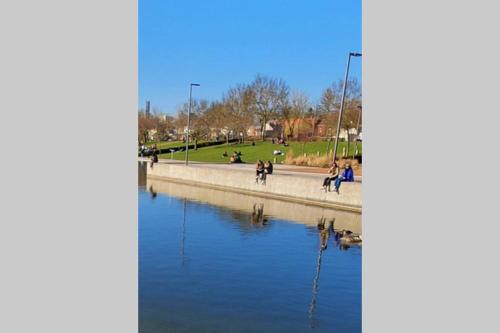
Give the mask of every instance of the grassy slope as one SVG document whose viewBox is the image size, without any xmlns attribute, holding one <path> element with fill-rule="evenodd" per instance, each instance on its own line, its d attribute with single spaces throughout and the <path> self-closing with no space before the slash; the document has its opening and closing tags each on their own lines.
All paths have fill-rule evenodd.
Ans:
<svg viewBox="0 0 500 333">
<path fill-rule="evenodd" d="M 265 160 L 274 160 L 273 150 L 282 150 L 286 154 L 292 149 L 295 156 L 302 154 L 302 149 L 303 143 L 299 142 L 291 142 L 288 148 L 281 145 L 273 144 L 270 142 L 256 142 L 256 146 L 252 146 L 251 143 L 223 145 L 201 148 L 196 151 L 189 150 L 189 159 L 193 161 L 220 163 L 228 163 L 229 158 L 223 158 L 222 155 L 225 150 L 230 155 L 235 151 L 242 151 L 242 158 L 245 163 L 255 163 L 258 159 Z M 325 155 L 328 146 L 328 142 L 309 142 L 304 145 L 304 153 L 311 154 L 315 154 L 319 151 L 321 155 Z M 183 160 L 185 157 L 185 152 L 178 152 L 173 154 L 173 159 Z M 347 144 L 340 141 L 337 156 L 342 155 L 342 150 Z M 355 151 L 355 143 L 350 143 L 350 156 Z M 171 154 L 162 154 L 159 158 L 170 159 Z M 277 156 L 278 163 L 283 160 L 285 156 Z M 358 143 L 358 150 L 361 154 L 361 143 Z M 330 146 L 331 151 L 333 148 L 333 142 Z"/>
</svg>

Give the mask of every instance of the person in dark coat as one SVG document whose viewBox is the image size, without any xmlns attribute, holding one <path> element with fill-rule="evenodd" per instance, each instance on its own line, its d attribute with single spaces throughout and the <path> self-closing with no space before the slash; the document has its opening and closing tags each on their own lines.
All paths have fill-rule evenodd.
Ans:
<svg viewBox="0 0 500 333">
<path fill-rule="evenodd" d="M 153 152 L 151 158 L 151 163 L 150 165 L 152 169 L 153 167 L 154 163 L 158 163 L 158 158 L 156 150 L 154 151 Z"/>
<path fill-rule="evenodd" d="M 269 175 L 273 173 L 273 165 L 269 160 L 265 163 L 264 167 L 265 173 Z"/>
</svg>

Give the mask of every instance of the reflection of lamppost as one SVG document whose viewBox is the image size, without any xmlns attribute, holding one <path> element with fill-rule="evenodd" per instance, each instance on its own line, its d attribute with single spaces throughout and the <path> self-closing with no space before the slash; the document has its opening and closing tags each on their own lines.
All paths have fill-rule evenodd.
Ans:
<svg viewBox="0 0 500 333">
<path fill-rule="evenodd" d="M 333 157 L 333 161 L 335 161 L 336 155 L 337 154 L 338 142 L 342 117 L 344 105 L 348 76 L 351 56 L 352 57 L 360 57 L 363 55 L 360 53 L 356 53 L 350 52 L 348 58 L 347 66 L 346 67 L 345 78 L 343 84 L 343 90 L 340 108 L 337 127 L 337 131 L 334 148 Z"/>
<path fill-rule="evenodd" d="M 314 316 L 316 308 L 316 303 L 318 291 L 318 287 L 321 267 L 322 255 L 322 254 L 324 250 L 320 248 L 317 259 L 316 266 L 316 272 L 315 276 L 313 280 L 312 294 L 312 298 L 309 307 L 308 315 L 309 315 L 310 324 L 311 328 L 315 328 L 314 321 Z"/>
<path fill-rule="evenodd" d="M 195 86 L 200 86 L 200 84 L 194 83 L 190 83 L 190 87 L 189 104 L 187 119 L 187 124 L 186 143 L 186 149 L 185 160 L 185 164 L 188 165 L 188 159 L 189 143 L 190 123 L 190 116 L 192 104 L 192 87 Z"/>
<path fill-rule="evenodd" d="M 186 220 L 186 199 L 184 199 L 183 204 L 183 221 L 182 219 L 181 245 L 180 249 L 181 261 L 182 265 L 184 265 L 185 258 L 184 254 L 184 250 L 186 234 L 186 226 L 185 228 Z"/>
</svg>

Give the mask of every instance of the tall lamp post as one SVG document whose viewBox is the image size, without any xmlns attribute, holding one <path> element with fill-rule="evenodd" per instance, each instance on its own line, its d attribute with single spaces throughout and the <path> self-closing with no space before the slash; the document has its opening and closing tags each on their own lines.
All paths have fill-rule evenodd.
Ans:
<svg viewBox="0 0 500 333">
<path fill-rule="evenodd" d="M 188 164 L 189 144 L 190 124 L 190 116 L 192 105 L 192 87 L 195 86 L 200 86 L 200 84 L 194 83 L 190 83 L 189 105 L 188 111 L 187 122 L 186 144 L 185 163 L 186 167 Z"/>
<path fill-rule="evenodd" d="M 353 152 L 353 160 L 358 149 L 359 129 L 361 117 L 362 107 L 361 105 L 358 105 L 358 111 L 359 109 L 357 122 L 356 129 L 356 134 L 357 136 L 355 146 L 355 152 Z"/>
<path fill-rule="evenodd" d="M 356 53 L 350 52 L 348 58 L 347 66 L 346 67 L 345 78 L 343 84 L 343 89 L 340 108 L 338 121 L 334 148 L 333 155 L 333 161 L 335 161 L 337 153 L 338 143 L 343 112 L 344 104 L 345 97 L 347 84 L 349 69 L 351 57 L 360 57 L 363 55 L 360 53 Z"/>
</svg>

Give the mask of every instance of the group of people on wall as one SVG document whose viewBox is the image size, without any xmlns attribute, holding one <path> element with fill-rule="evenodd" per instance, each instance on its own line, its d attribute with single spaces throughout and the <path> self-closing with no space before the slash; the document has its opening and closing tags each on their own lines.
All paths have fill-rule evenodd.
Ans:
<svg viewBox="0 0 500 333">
<path fill-rule="evenodd" d="M 256 164 L 256 182 L 258 183 L 265 184 L 266 180 L 266 176 L 272 174 L 273 172 L 273 164 L 269 161 L 268 161 L 264 163 L 262 160 L 258 160 Z"/>
<path fill-rule="evenodd" d="M 334 190 L 338 195 L 340 187 L 343 182 L 354 182 L 354 173 L 350 163 L 345 163 L 341 169 L 338 165 L 337 162 L 333 162 L 331 166 L 328 171 L 328 176 L 324 179 L 322 188 L 320 189 L 326 192 L 330 192 L 332 183 L 334 184 Z M 256 182 L 258 183 L 265 184 L 266 180 L 266 176 L 273 173 L 273 164 L 268 160 L 265 164 L 262 160 L 258 160 L 256 164 Z"/>
<path fill-rule="evenodd" d="M 331 166 L 328 171 L 329 176 L 324 179 L 322 188 L 320 189 L 326 192 L 331 191 L 331 187 L 332 181 L 334 184 L 334 191 L 338 194 L 342 182 L 354 182 L 354 173 L 350 163 L 345 163 L 342 169 L 338 166 L 337 162 L 333 162 Z"/>
</svg>

